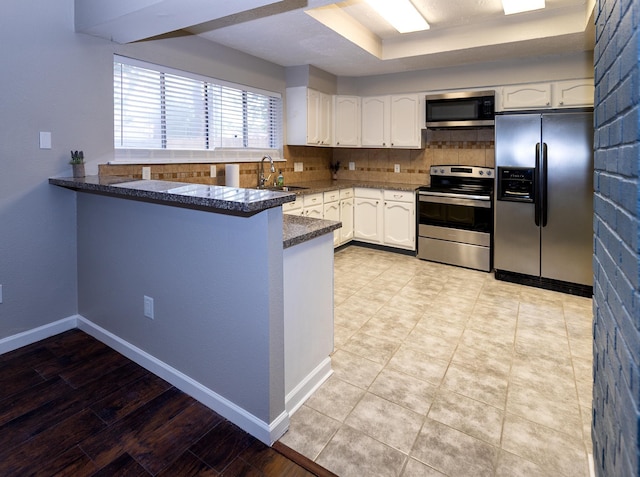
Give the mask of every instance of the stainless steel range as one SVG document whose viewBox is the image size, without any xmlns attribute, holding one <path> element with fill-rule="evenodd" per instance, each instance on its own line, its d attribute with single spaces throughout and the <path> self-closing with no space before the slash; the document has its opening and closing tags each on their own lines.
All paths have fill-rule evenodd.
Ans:
<svg viewBox="0 0 640 477">
<path fill-rule="evenodd" d="M 487 271 L 492 271 L 492 253 L 494 169 L 485 167 L 441 165 L 430 167 L 431 186 L 419 188 L 417 196 L 418 224 L 418 258 Z"/>
</svg>

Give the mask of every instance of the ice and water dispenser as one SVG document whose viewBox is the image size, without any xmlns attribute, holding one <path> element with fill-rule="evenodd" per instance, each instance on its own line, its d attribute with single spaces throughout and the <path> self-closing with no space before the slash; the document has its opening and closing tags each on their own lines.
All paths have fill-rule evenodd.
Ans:
<svg viewBox="0 0 640 477">
<path fill-rule="evenodd" d="M 534 202 L 535 198 L 535 168 L 515 167 L 498 167 L 498 184 L 497 199 L 505 201 L 526 202 Z"/>
</svg>

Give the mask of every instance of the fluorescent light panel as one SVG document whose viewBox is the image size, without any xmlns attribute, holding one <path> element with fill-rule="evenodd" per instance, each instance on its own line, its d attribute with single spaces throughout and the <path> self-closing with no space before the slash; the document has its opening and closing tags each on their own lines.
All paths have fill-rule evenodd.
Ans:
<svg viewBox="0 0 640 477">
<path fill-rule="evenodd" d="M 528 11 L 536 10 L 545 8 L 545 0 L 502 0 L 503 7 L 505 15 L 515 14 Z"/>
<path fill-rule="evenodd" d="M 396 29 L 401 33 L 405 33 L 429 29 L 429 24 L 415 7 L 410 0 L 365 0 L 373 9 Z"/>
</svg>

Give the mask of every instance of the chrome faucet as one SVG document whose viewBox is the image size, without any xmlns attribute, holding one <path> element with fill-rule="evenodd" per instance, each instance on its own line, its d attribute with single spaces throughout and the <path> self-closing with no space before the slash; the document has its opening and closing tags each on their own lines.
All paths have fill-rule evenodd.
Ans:
<svg viewBox="0 0 640 477">
<path fill-rule="evenodd" d="M 273 173 L 275 173 L 275 166 L 273 160 L 270 155 L 265 155 L 261 160 L 260 164 L 257 171 L 258 175 L 258 188 L 264 188 Z M 269 176 L 265 178 L 264 173 L 264 163 L 265 159 L 268 159 L 270 163 L 270 172 Z"/>
</svg>

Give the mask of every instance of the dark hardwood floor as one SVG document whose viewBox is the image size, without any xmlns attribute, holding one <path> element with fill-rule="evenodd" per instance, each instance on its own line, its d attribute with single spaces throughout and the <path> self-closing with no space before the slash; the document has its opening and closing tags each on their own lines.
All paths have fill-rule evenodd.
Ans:
<svg viewBox="0 0 640 477">
<path fill-rule="evenodd" d="M 281 444 L 270 448 L 184 393 L 83 332 L 73 330 L 0 356 L 0 476 L 196 476 L 329 476 L 333 474 Z"/>
</svg>

